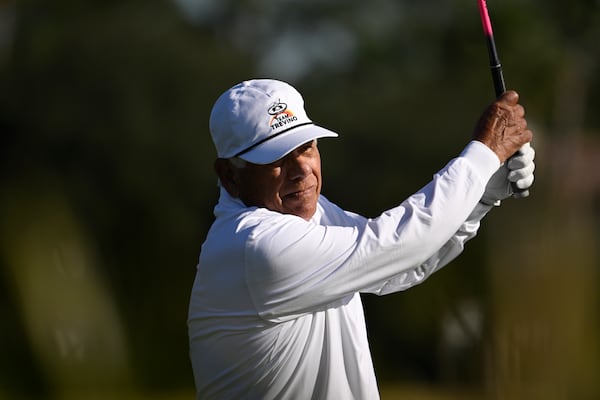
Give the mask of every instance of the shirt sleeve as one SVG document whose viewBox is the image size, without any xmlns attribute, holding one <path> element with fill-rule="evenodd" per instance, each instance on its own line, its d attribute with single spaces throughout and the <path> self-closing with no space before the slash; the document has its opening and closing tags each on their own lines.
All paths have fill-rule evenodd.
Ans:
<svg viewBox="0 0 600 400">
<path fill-rule="evenodd" d="M 453 236 L 436 252 L 428 259 L 420 265 L 406 270 L 386 281 L 379 283 L 372 287 L 361 290 L 365 293 L 370 293 L 378 295 L 385 295 L 405 290 L 422 282 L 433 273 L 439 270 L 461 254 L 467 241 L 473 238 L 476 234 L 480 225 L 481 220 L 494 206 L 478 203 L 472 213 Z"/>
<path fill-rule="evenodd" d="M 367 291 L 383 294 L 401 290 L 418 283 L 460 254 L 466 241 L 475 235 L 481 219 L 488 209 L 477 206 L 489 178 L 501 165 L 495 154 L 480 142 L 471 142 L 460 155 L 435 174 L 432 181 L 398 206 L 387 211 L 376 218 L 363 220 L 353 226 L 336 226 L 318 225 L 290 215 L 276 215 L 261 221 L 249 236 L 246 249 L 246 279 L 250 295 L 257 311 L 265 319 L 279 322 L 326 307 L 335 301 L 342 301 L 354 292 Z"/>
</svg>

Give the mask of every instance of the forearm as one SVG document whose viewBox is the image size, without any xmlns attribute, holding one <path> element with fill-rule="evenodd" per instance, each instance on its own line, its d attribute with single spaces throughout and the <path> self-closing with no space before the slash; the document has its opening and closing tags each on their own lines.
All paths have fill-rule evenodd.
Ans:
<svg viewBox="0 0 600 400">
<path fill-rule="evenodd" d="M 380 295 L 384 295 L 405 290 L 421 283 L 431 275 L 450 263 L 453 260 L 461 254 L 464 249 L 466 242 L 475 237 L 479 228 L 481 219 L 494 207 L 478 203 L 467 220 L 463 223 L 458 231 L 433 255 L 419 266 L 403 272 L 395 276 L 381 285 L 376 286 L 364 291 Z"/>
<path fill-rule="evenodd" d="M 494 207 L 477 201 L 479 195 L 475 194 L 471 197 L 467 196 L 461 200 L 454 206 L 445 205 L 443 214 L 452 214 L 464 222 L 452 225 L 447 218 L 439 219 L 443 226 L 432 231 L 459 226 L 454 232 L 446 232 L 446 240 L 441 242 L 432 241 L 425 237 L 421 240 L 431 245 L 429 252 L 423 250 L 423 254 L 430 254 L 427 258 L 415 264 L 388 280 L 365 290 L 380 295 L 405 290 L 422 282 L 428 277 L 455 259 L 464 249 L 465 243 L 476 235 L 482 218 Z M 482 181 L 486 180 L 490 173 L 496 168 L 493 159 L 483 160 L 487 151 L 483 149 L 481 143 L 474 143 L 467 147 L 461 156 L 473 157 L 473 152 L 482 153 L 475 156 L 475 164 L 486 166 L 482 170 Z M 460 188 L 455 196 L 460 197 Z"/>
</svg>

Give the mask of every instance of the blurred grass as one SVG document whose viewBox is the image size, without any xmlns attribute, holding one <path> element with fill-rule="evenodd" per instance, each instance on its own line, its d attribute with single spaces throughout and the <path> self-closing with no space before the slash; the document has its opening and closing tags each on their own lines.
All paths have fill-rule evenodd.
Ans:
<svg viewBox="0 0 600 400">
<path fill-rule="evenodd" d="M 475 390 L 464 389 L 453 387 L 436 387 L 420 386 L 412 383 L 402 384 L 388 382 L 380 385 L 380 392 L 381 400 L 471 400 L 482 399 L 482 394 Z"/>
<path fill-rule="evenodd" d="M 0 247 L 0 253 L 7 268 L 6 273 L 22 318 L 27 342 L 34 355 L 35 362 L 42 371 L 49 386 L 58 396 L 72 391 L 95 392 L 111 392 L 132 387 L 134 379 L 130 361 L 129 347 L 120 315 L 110 289 L 106 283 L 94 249 L 84 229 L 73 215 L 68 201 L 61 194 L 55 181 L 52 190 L 37 188 L 33 192 L 23 187 L 13 190 L 11 196 L 1 198 L 0 204 L 12 211 L 0 220 L 0 234 L 4 239 Z"/>
<path fill-rule="evenodd" d="M 380 392 L 381 400 L 477 400 L 482 398 L 480 393 L 474 390 L 455 388 L 435 388 L 424 386 L 416 385 L 412 383 L 402 384 L 390 382 L 380 385 Z M 186 390 L 180 390 L 158 393 L 154 392 L 150 393 L 112 393 L 109 395 L 105 394 L 85 393 L 77 393 L 65 394 L 53 399 L 60 400 L 166 400 L 195 400 L 195 393 L 193 389 Z M 15 400 L 31 400 L 23 398 L 19 399 L 3 396 L 0 390 L 0 399 Z"/>
<path fill-rule="evenodd" d="M 471 390 L 454 388 L 433 388 L 411 384 L 404 385 L 396 383 L 388 383 L 380 386 L 380 392 L 381 400 L 473 400 L 482 399 L 481 394 Z M 136 400 L 195 400 L 195 394 L 194 389 L 186 390 L 171 391 L 163 393 L 111 393 L 108 397 L 107 394 L 81 393 L 66 394 L 55 399 L 58 400 Z M 2 396 L 2 392 L 0 392 L 0 399 L 24 400 L 26 399 L 18 399 Z"/>
</svg>

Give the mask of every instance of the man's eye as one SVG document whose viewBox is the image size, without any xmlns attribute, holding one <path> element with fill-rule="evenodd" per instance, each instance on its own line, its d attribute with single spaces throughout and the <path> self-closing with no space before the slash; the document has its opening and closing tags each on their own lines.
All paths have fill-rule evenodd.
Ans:
<svg viewBox="0 0 600 400">
<path fill-rule="evenodd" d="M 314 148 L 311 142 L 310 144 L 306 144 L 302 149 L 303 152 L 306 152 L 312 150 Z"/>
</svg>

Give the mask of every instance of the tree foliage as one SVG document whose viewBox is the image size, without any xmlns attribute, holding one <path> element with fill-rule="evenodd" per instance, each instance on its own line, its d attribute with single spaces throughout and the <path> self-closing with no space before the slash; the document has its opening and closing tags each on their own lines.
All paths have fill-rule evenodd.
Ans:
<svg viewBox="0 0 600 400">
<path fill-rule="evenodd" d="M 343 207 L 372 217 L 395 205 L 420 187 L 468 142 L 476 119 L 493 95 L 477 7 L 473 1 L 281 1 L 250 0 L 56 1 L 25 0 L 0 3 L 0 199 L 1 335 L 9 350 L 0 363 L 0 393 L 44 395 L 71 389 L 72 381 L 49 371 L 56 363 L 71 375 L 78 362 L 100 361 L 85 373 L 94 374 L 115 367 L 130 378 L 115 385 L 156 390 L 191 387 L 192 379 L 187 354 L 186 308 L 201 242 L 210 225 L 217 194 L 212 164 L 215 154 L 208 132 L 208 115 L 214 101 L 223 90 L 244 79 L 267 76 L 287 80 L 303 92 L 311 119 L 341 133 L 339 139 L 321 141 L 326 195 Z M 554 209 L 568 209 L 569 194 L 558 158 L 565 143 L 597 149 L 600 115 L 599 53 L 595 50 L 600 34 L 599 2 L 595 0 L 567 4 L 554 0 L 508 0 L 488 3 L 508 86 L 519 91 L 536 134 L 538 173 L 532 199 L 507 204 L 490 216 L 462 258 L 420 287 L 385 299 L 365 298 L 377 373 L 384 378 L 482 386 L 487 378 L 481 357 L 496 321 L 494 308 L 509 293 L 496 297 L 490 278 L 499 264 L 489 258 L 501 255 L 497 231 L 511 235 L 503 220 L 528 221 L 532 227 L 555 217 L 591 232 L 580 265 L 595 263 L 599 231 L 583 222 L 598 217 L 597 197 L 600 180 L 590 180 L 576 202 L 587 206 L 555 216 Z M 63 310 L 49 308 L 56 317 L 41 332 L 35 322 L 48 297 L 64 293 L 66 305 L 78 301 L 73 286 L 83 283 L 65 272 L 82 263 L 90 277 L 90 291 L 105 299 L 78 315 L 98 315 L 93 324 L 115 326 L 101 346 L 126 348 L 127 356 L 116 364 L 74 355 L 94 345 L 93 335 L 81 335 L 87 318 L 62 321 Z M 460 316 L 473 305 L 484 321 L 470 333 Z M 36 344 L 48 335 L 46 348 L 60 347 L 61 337 L 69 338 L 57 362 Z M 35 283 L 42 270 L 57 279 L 54 292 Z M 447 343 L 448 325 L 463 333 L 460 347 Z M 592 158 L 567 176 L 579 177 L 598 166 Z M 111 382 L 82 383 L 82 390 L 110 390 Z M 548 243 L 561 236 L 559 223 L 543 232 Z M 516 254 L 528 253 L 525 244 L 514 244 Z M 469 365 L 465 373 L 448 372 Z M 530 265 L 540 261 L 531 255 Z"/>
</svg>

